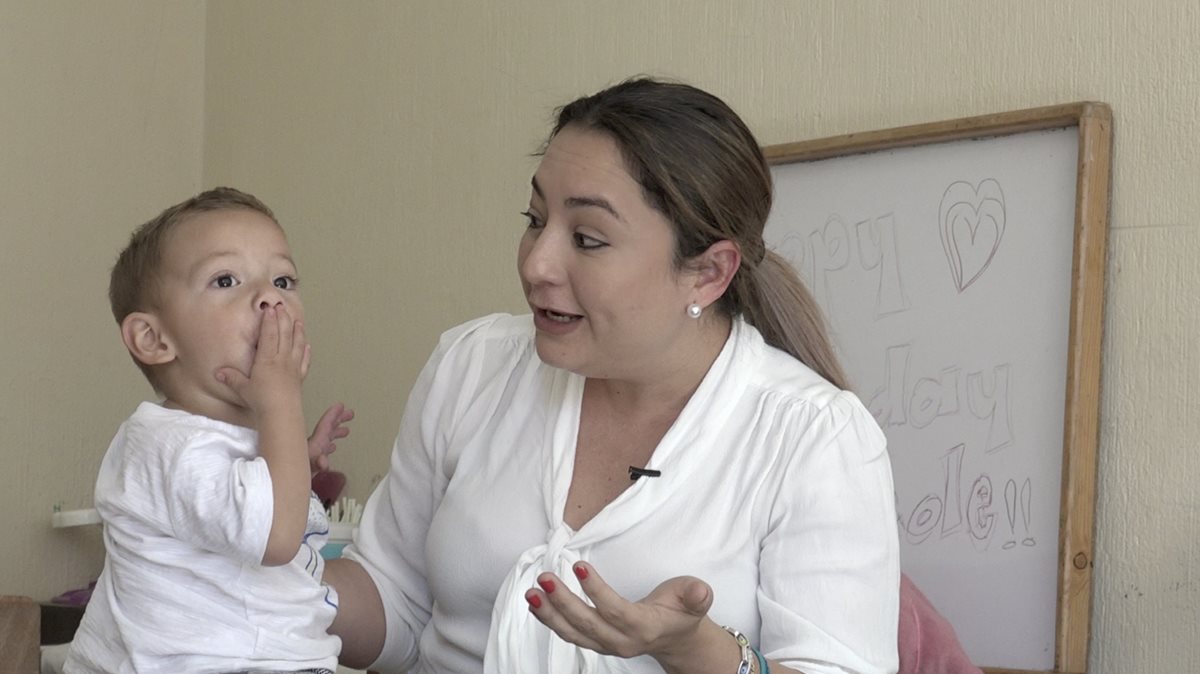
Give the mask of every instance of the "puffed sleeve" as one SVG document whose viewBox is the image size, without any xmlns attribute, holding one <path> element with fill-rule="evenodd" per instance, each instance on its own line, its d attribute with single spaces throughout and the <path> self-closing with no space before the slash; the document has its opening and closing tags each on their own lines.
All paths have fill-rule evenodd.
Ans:
<svg viewBox="0 0 1200 674">
<path fill-rule="evenodd" d="M 761 552 L 758 597 L 762 623 L 761 640 L 765 655 L 808 674 L 894 674 L 898 668 L 897 641 L 899 582 L 899 550 L 892 476 L 884 435 L 855 395 L 843 392 L 821 410 L 795 415 L 787 434 L 797 446 L 774 479 L 778 480 Z"/>
<path fill-rule="evenodd" d="M 420 635 L 431 616 L 432 598 L 427 581 L 426 540 L 430 525 L 454 470 L 447 456 L 448 438 L 463 407 L 467 404 L 481 365 L 472 348 L 471 337 L 485 330 L 498 316 L 491 316 L 462 325 L 445 333 L 420 374 L 410 394 L 392 452 L 388 474 L 376 488 L 365 506 L 355 544 L 348 547 L 344 556 L 360 563 L 375 583 L 383 603 L 386 620 L 386 639 L 382 652 L 370 669 L 386 671 L 405 670 L 416 662 Z"/>
</svg>

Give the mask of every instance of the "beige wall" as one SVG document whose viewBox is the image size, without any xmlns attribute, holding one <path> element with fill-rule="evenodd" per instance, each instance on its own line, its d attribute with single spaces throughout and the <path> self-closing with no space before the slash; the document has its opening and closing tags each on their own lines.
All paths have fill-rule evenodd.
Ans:
<svg viewBox="0 0 1200 674">
<path fill-rule="evenodd" d="M 193 193 L 201 184 L 205 10 L 203 2 L 51 2 L 0 0 L 0 267 L 4 281 L 0 294 L 0 508 L 5 543 L 0 548 L 0 593 L 21 593 L 44 599 L 96 577 L 104 558 L 98 527 L 50 530 L 51 508 L 57 503 L 67 510 L 90 507 L 97 466 L 116 427 L 140 399 L 153 394 L 123 351 L 107 302 L 107 271 L 133 227 L 154 215 L 164 205 Z"/>
<path fill-rule="evenodd" d="M 407 390 L 440 331 L 472 315 L 522 307 L 512 261 L 533 160 L 553 106 L 633 73 L 677 76 L 719 93 L 740 110 L 765 144 L 1083 99 L 1108 101 L 1116 114 L 1116 147 L 1106 329 L 1091 671 L 1101 674 L 1191 671 L 1200 656 L 1200 581 L 1192 570 L 1200 549 L 1200 500 L 1196 490 L 1200 348 L 1194 296 L 1200 288 L 1200 202 L 1196 104 L 1200 96 L 1200 7 L 1190 0 L 1127 2 L 867 2 L 751 0 L 292 3 L 211 1 L 207 6 L 206 49 L 198 43 L 206 15 L 194 5 L 10 5 L 0 0 L 0 141 L 4 148 L 3 262 L 14 273 L 0 294 L 5 320 L 1 361 L 8 381 L 0 409 L 7 447 L 1 501 L 16 526 L 0 573 L 0 590 L 46 594 L 98 572 L 98 546 L 92 534 L 47 531 L 51 504 L 86 505 L 97 464 L 115 425 L 145 391 L 121 352 L 104 310 L 105 267 L 132 223 L 200 184 L 232 183 L 272 203 L 288 230 L 300 265 L 316 359 L 310 379 L 309 414 L 335 398 L 348 401 L 360 414 L 336 464 L 349 475 L 351 494 L 363 497 L 382 471 Z M 68 550 L 80 550 L 79 562 L 62 561 Z"/>
</svg>

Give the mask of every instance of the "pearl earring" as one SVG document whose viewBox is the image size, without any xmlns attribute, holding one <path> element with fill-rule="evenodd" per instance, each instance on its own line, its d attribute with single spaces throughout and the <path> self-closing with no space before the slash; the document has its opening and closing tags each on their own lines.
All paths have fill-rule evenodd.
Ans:
<svg viewBox="0 0 1200 674">
<path fill-rule="evenodd" d="M 693 302 L 687 306 L 687 313 L 691 318 L 696 319 L 700 318 L 702 311 L 702 309 L 697 303 Z"/>
</svg>

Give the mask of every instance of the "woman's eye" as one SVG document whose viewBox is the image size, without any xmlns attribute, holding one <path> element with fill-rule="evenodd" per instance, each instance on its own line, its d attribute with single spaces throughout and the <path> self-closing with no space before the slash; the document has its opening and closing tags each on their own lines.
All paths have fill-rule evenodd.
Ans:
<svg viewBox="0 0 1200 674">
<path fill-rule="evenodd" d="M 542 221 L 535 214 L 530 211 L 525 211 L 521 213 L 527 220 L 527 227 L 533 229 L 540 229 L 543 225 Z"/>
<path fill-rule="evenodd" d="M 290 290 L 296 287 L 298 282 L 296 278 L 289 276 L 282 276 L 275 279 L 274 282 L 275 287 L 286 290 Z"/>
<path fill-rule="evenodd" d="M 214 285 L 219 288 L 230 288 L 236 286 L 236 280 L 231 274 L 222 274 L 214 279 Z"/>
<path fill-rule="evenodd" d="M 574 233 L 575 247 L 586 250 L 600 248 L 609 245 L 604 242 L 581 233 Z"/>
</svg>

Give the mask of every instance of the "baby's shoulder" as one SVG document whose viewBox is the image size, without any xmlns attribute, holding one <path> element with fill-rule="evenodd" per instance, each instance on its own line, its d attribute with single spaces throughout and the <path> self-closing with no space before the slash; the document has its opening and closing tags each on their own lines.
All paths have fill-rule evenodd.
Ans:
<svg viewBox="0 0 1200 674">
<path fill-rule="evenodd" d="M 251 430 L 180 410 L 167 408 L 155 403 L 143 402 L 122 426 L 116 440 L 122 447 L 127 458 L 144 457 L 153 457 L 158 461 L 171 461 L 176 457 L 190 450 L 219 448 L 224 453 L 242 454 L 254 452 L 256 434 Z"/>
</svg>

